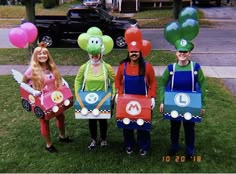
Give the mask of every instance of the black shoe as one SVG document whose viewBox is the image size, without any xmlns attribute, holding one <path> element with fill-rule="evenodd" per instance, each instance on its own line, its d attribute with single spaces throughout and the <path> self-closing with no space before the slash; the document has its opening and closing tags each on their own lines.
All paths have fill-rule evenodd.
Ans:
<svg viewBox="0 0 236 174">
<path fill-rule="evenodd" d="M 52 145 L 49 147 L 46 146 L 45 148 L 48 152 L 53 153 L 54 153 L 58 152 L 56 148 Z"/>
<path fill-rule="evenodd" d="M 172 149 L 170 149 L 168 153 L 168 156 L 175 156 L 177 154 L 178 150 Z"/>
<path fill-rule="evenodd" d="M 70 143 L 74 141 L 67 136 L 68 137 L 64 138 L 59 137 L 59 141 L 65 143 Z"/>
</svg>

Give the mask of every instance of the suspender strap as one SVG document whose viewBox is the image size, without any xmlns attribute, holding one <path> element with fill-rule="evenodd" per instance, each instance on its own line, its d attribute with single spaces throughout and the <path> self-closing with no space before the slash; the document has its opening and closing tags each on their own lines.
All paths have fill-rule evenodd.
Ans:
<svg viewBox="0 0 236 174">
<path fill-rule="evenodd" d="M 195 83 L 194 72 L 194 67 L 192 66 L 194 66 L 192 61 L 190 62 L 191 70 L 192 84 L 192 92 L 195 92 L 194 87 Z M 176 63 L 174 63 L 173 66 L 173 71 L 172 69 L 173 73 L 171 81 L 171 90 L 172 92 L 174 87 L 174 83 L 175 73 Z M 169 71 L 171 71 L 171 67 L 169 67 Z"/>
</svg>

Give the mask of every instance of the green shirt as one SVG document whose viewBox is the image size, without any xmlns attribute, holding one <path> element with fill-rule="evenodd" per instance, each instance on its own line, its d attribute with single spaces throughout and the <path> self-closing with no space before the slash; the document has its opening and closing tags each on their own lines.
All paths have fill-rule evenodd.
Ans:
<svg viewBox="0 0 236 174">
<path fill-rule="evenodd" d="M 164 95 L 166 86 L 168 83 L 171 77 L 170 72 L 168 68 L 169 67 L 167 67 L 164 72 L 161 78 L 161 80 L 159 84 L 159 91 L 160 93 L 159 98 L 161 103 L 164 103 Z M 202 108 L 205 109 L 206 107 L 206 91 L 205 93 L 206 84 L 205 77 L 203 72 L 201 68 L 201 66 L 198 71 L 197 78 L 198 83 L 200 87 L 202 95 Z M 191 63 L 190 63 L 185 66 L 181 66 L 176 63 L 175 67 L 175 71 L 191 71 Z M 193 62 L 194 64 L 195 66 L 195 62 Z"/>
<path fill-rule="evenodd" d="M 108 64 L 103 61 L 101 63 L 102 67 L 101 65 L 100 71 L 96 74 L 95 75 L 92 71 L 91 65 L 89 60 L 88 62 L 82 65 L 81 66 L 76 76 L 74 84 L 75 92 L 76 93 L 83 88 L 85 89 L 82 90 L 87 91 L 105 91 L 106 88 L 108 88 L 109 84 L 112 89 L 112 95 L 115 95 L 115 86 L 114 81 L 115 77 L 115 73 L 111 65 Z M 85 79 L 85 83 L 84 83 L 84 79 Z M 83 86 L 83 82 L 84 84 L 84 88 Z"/>
</svg>

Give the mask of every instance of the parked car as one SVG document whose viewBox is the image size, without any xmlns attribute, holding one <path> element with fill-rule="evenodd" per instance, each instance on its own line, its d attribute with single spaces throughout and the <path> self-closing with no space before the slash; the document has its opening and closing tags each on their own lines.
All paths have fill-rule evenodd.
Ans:
<svg viewBox="0 0 236 174">
<path fill-rule="evenodd" d="M 125 30 L 131 26 L 138 26 L 137 20 L 126 17 L 115 17 L 111 15 L 106 11 L 99 7 L 90 7 L 82 5 L 75 5 L 68 9 L 67 16 L 35 16 L 35 23 L 38 29 L 39 41 L 43 41 L 47 43 L 49 47 L 55 47 L 62 40 L 66 40 L 72 42 L 77 43 L 78 36 L 82 33 L 85 33 L 91 27 L 95 26 L 101 29 L 104 35 L 109 35 L 113 39 L 115 48 L 126 48 L 126 45 L 124 37 Z"/>
<path fill-rule="evenodd" d="M 101 0 L 83 0 L 83 5 L 88 6 L 97 6 L 95 7 L 101 6 L 102 3 Z"/>
<path fill-rule="evenodd" d="M 209 4 L 213 2 L 214 3 L 218 6 L 221 6 L 221 0 L 192 0 L 192 2 L 194 5 L 198 5 L 199 4 L 200 5 L 205 4 Z"/>
</svg>

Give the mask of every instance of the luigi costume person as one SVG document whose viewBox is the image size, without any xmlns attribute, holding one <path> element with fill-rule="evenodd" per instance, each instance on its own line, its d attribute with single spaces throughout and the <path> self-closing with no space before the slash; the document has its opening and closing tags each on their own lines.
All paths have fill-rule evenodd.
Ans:
<svg viewBox="0 0 236 174">
<path fill-rule="evenodd" d="M 203 72 L 199 64 L 195 62 L 191 61 L 190 56 L 191 56 L 191 52 L 195 46 L 189 41 L 184 39 L 180 39 L 175 42 L 176 54 L 177 60 L 175 63 L 169 64 L 162 75 L 161 80 L 159 87 L 160 93 L 160 106 L 159 110 L 163 114 L 165 105 L 164 106 L 165 95 L 165 91 L 191 92 L 194 91 L 200 92 L 202 97 L 201 96 L 202 103 L 201 114 L 203 115 L 205 112 L 205 106 L 206 108 L 205 101 L 206 100 L 205 93 L 205 77 Z M 177 154 L 180 149 L 179 138 L 180 127 L 182 122 L 183 122 L 184 131 L 185 135 L 185 143 L 186 147 L 185 151 L 186 155 L 186 160 L 191 160 L 195 152 L 195 123 L 188 120 L 181 121 L 179 120 L 170 120 L 170 131 L 171 147 L 168 155 L 173 156 Z"/>
</svg>

